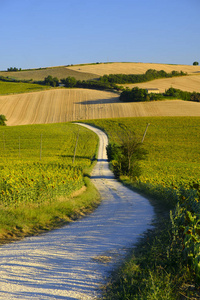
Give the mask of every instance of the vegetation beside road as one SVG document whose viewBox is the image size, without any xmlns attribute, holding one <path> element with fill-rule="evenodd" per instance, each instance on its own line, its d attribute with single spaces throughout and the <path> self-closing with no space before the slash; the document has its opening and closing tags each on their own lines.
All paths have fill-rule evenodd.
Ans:
<svg viewBox="0 0 200 300">
<path fill-rule="evenodd" d="M 155 208 L 157 218 L 154 224 L 155 229 L 148 232 L 135 249 L 120 270 L 116 271 L 105 293 L 105 299 L 188 299 L 197 299 L 200 295 L 199 283 L 200 279 L 200 257 L 199 253 L 200 235 L 200 171 L 198 167 L 200 156 L 199 149 L 200 145 L 199 128 L 200 119 L 192 117 L 154 117 L 150 118 L 131 118 L 99 120 L 93 120 L 89 122 L 101 128 L 108 133 L 110 141 L 120 144 L 119 133 L 124 126 L 128 128 L 142 141 L 146 126 L 150 123 L 143 145 L 148 152 L 147 159 L 140 162 L 141 176 L 131 178 L 127 176 L 119 177 L 125 184 L 148 197 Z"/>
<path fill-rule="evenodd" d="M 80 128 L 76 125 L 67 123 L 68 124 L 38 125 L 34 125 L 11 127 L 0 127 L 1 147 L 1 160 L 0 167 L 1 171 L 0 188 L 0 242 L 4 242 L 28 235 L 54 228 L 78 217 L 95 208 L 99 202 L 98 192 L 90 183 L 86 175 L 92 168 L 97 149 L 98 139 L 94 133 L 84 128 Z M 79 197 L 77 193 L 83 186 L 87 187 L 86 191 Z M 75 161 L 74 159 L 75 147 L 77 139 L 78 135 L 78 145 L 76 151 Z"/>
</svg>

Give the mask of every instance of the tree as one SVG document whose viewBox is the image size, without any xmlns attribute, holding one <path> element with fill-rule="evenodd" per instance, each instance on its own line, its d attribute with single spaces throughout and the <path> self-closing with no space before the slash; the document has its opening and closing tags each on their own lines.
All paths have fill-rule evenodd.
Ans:
<svg viewBox="0 0 200 300">
<path fill-rule="evenodd" d="M 57 77 L 54 77 L 54 78 L 50 75 L 48 76 L 44 79 L 44 84 L 50 86 L 55 87 L 59 85 L 59 81 Z"/>
<path fill-rule="evenodd" d="M 119 144 L 115 143 L 109 143 L 107 147 L 107 153 L 109 161 L 111 161 L 114 173 L 118 177 L 121 175 L 126 175 L 133 179 L 141 174 L 141 170 L 139 165 L 139 161 L 145 158 L 147 154 L 147 152 L 143 147 L 142 143 L 138 141 L 136 137 L 134 132 L 130 131 L 124 124 L 121 124 L 118 133 L 118 136 L 120 140 Z"/>
<path fill-rule="evenodd" d="M 61 81 L 65 86 L 66 87 L 72 87 L 76 86 L 77 82 L 76 78 L 74 77 L 68 76 L 70 77 L 65 78 L 67 79 L 62 79 Z"/>
<path fill-rule="evenodd" d="M 6 126 L 6 123 L 5 123 L 7 120 L 5 116 L 4 115 L 0 115 L 0 126 Z"/>
<path fill-rule="evenodd" d="M 199 65 L 199 62 L 195 61 L 194 63 L 193 61 L 193 65 Z"/>
</svg>

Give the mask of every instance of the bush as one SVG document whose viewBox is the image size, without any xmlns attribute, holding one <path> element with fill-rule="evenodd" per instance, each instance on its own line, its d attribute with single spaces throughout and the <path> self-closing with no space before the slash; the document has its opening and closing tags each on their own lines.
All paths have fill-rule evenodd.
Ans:
<svg viewBox="0 0 200 300">
<path fill-rule="evenodd" d="M 128 176 L 133 179 L 140 176 L 141 174 L 141 170 L 139 165 L 139 161 L 145 158 L 147 154 L 147 151 L 143 148 L 141 143 L 138 142 L 134 134 L 128 130 L 127 130 L 122 133 L 121 141 L 121 145 L 114 143 L 109 143 L 106 149 L 107 151 L 108 159 L 111 163 L 113 171 L 116 177 L 121 177 L 119 176 L 124 175 Z"/>
<path fill-rule="evenodd" d="M 7 124 L 5 122 L 7 121 L 6 117 L 4 115 L 0 115 L 0 126 L 4 126 Z"/>
<path fill-rule="evenodd" d="M 157 71 L 153 69 L 148 69 L 145 74 L 116 74 L 104 75 L 100 77 L 100 81 L 104 83 L 115 83 L 119 84 L 132 83 L 137 83 L 144 82 L 160 78 L 167 78 L 177 76 L 182 76 L 187 75 L 187 74 L 181 71 L 180 72 L 174 71 L 170 72 L 172 73 L 167 73 L 163 70 Z"/>
<path fill-rule="evenodd" d="M 54 78 L 50 75 L 48 76 L 44 79 L 44 84 L 50 86 L 55 87 L 59 85 L 59 81 L 57 77 L 54 77 Z"/>
</svg>

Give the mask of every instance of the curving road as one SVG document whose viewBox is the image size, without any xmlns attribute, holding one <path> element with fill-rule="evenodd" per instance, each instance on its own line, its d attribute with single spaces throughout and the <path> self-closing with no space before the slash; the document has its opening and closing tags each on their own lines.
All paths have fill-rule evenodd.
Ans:
<svg viewBox="0 0 200 300">
<path fill-rule="evenodd" d="M 136 242 L 138 238 L 150 225 L 153 215 L 153 209 L 146 199 L 126 188 L 116 181 L 108 166 L 106 155 L 107 136 L 103 132 L 88 125 L 80 124 L 98 133 L 100 140 L 100 145 L 98 157 L 98 161 L 94 169 L 91 177 L 93 182 L 99 190 L 102 198 L 102 204 L 90 215 L 82 219 L 60 229 L 39 236 L 27 238 L 21 241 L 1 246 L 0 251 L 0 299 L 38 299 L 67 299 L 71 300 L 78 299 L 95 299 L 100 295 L 99 286 L 106 281 L 106 277 L 109 273 L 124 256 L 128 248 Z"/>
</svg>

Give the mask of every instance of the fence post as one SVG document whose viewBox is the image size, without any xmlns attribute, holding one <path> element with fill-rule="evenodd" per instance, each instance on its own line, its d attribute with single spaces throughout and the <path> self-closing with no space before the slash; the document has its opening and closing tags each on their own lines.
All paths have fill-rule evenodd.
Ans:
<svg viewBox="0 0 200 300">
<path fill-rule="evenodd" d="M 150 123 L 148 123 L 145 130 L 142 140 L 141 144 L 142 143 L 143 143 L 145 137 L 147 132 L 148 126 L 149 128 Z"/>
<path fill-rule="evenodd" d="M 78 129 L 78 132 L 76 142 L 75 148 L 74 152 L 73 163 L 74 164 L 76 153 L 76 151 L 78 143 L 79 135 L 79 130 L 81 129 Z"/>
<path fill-rule="evenodd" d="M 41 134 L 40 147 L 40 160 L 41 162 L 42 154 L 42 134 Z"/>
<path fill-rule="evenodd" d="M 19 137 L 19 159 L 21 155 L 21 153 L 20 140 L 20 135 Z"/>
<path fill-rule="evenodd" d="M 5 133 L 3 131 L 3 143 L 4 153 L 5 151 Z"/>
</svg>

